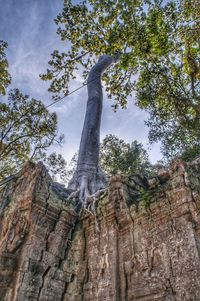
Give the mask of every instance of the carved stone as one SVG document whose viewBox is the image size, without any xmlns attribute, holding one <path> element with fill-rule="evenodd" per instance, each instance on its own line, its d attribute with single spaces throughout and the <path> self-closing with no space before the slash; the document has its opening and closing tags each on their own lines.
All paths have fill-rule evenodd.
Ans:
<svg viewBox="0 0 200 301">
<path fill-rule="evenodd" d="M 109 186 L 108 195 L 99 201 L 96 217 L 86 210 L 79 218 L 75 210 L 75 203 L 66 203 L 67 191 L 61 194 L 61 189 L 55 186 L 42 165 L 27 164 L 17 178 L 2 186 L 0 193 L 0 207 L 3 206 L 0 222 L 0 301 L 107 301 L 198 301 L 200 293 L 200 159 L 187 165 L 182 162 L 174 162 L 170 169 L 153 179 L 145 179 L 137 175 L 130 176 L 125 178 L 119 175 L 112 177 Z M 151 199 L 150 205 L 147 206 L 141 192 L 142 186 Z"/>
</svg>

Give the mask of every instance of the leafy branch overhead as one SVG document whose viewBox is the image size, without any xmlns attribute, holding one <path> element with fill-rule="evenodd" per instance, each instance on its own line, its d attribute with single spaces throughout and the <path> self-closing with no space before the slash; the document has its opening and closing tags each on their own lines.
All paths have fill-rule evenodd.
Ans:
<svg viewBox="0 0 200 301">
<path fill-rule="evenodd" d="M 108 97 L 113 99 L 113 106 L 115 110 L 119 106 L 126 107 L 128 97 L 134 94 L 137 106 L 150 112 L 150 117 L 146 124 L 150 127 L 150 142 L 161 140 L 163 144 L 163 150 L 166 155 L 181 151 L 188 145 L 197 144 L 200 137 L 199 127 L 200 99 L 200 41 L 199 37 L 200 31 L 200 1 L 180 0 L 175 1 L 141 0 L 131 1 L 127 0 L 111 1 L 89 0 L 83 1 L 79 4 L 74 4 L 69 0 L 65 0 L 63 11 L 58 16 L 55 21 L 58 26 L 58 34 L 63 41 L 67 41 L 69 49 L 65 54 L 55 50 L 49 63 L 50 67 L 42 78 L 51 81 L 49 90 L 54 93 L 54 98 L 58 99 L 68 93 L 70 80 L 76 77 L 77 72 L 82 72 L 84 79 L 97 57 L 103 54 L 113 55 L 117 53 L 120 54 L 120 62 L 107 70 L 103 77 Z"/>
<path fill-rule="evenodd" d="M 153 167 L 150 162 L 147 151 L 143 147 L 141 143 L 139 143 L 135 140 L 130 144 L 125 142 L 124 140 L 120 139 L 116 136 L 111 134 L 106 136 L 102 142 L 100 150 L 100 164 L 103 170 L 109 175 L 114 175 L 120 173 L 124 175 L 141 174 L 148 176 L 153 173 Z"/>
<path fill-rule="evenodd" d="M 11 81 L 11 77 L 8 71 L 8 61 L 6 57 L 5 51 L 7 47 L 7 43 L 3 41 L 0 41 L 0 92 L 4 97 L 0 103 L 0 180 L 15 173 L 20 170 L 25 161 L 29 160 L 36 161 L 43 160 L 47 165 L 52 176 L 59 174 L 62 180 L 66 180 L 66 163 L 61 155 L 53 153 L 48 155 L 47 150 L 52 145 L 62 144 L 64 137 L 63 135 L 58 135 L 57 124 L 57 117 L 55 113 L 50 113 L 45 107 L 42 101 L 31 98 L 27 95 L 23 95 L 18 89 L 13 89 L 7 94 L 6 88 L 8 87 Z"/>
<path fill-rule="evenodd" d="M 0 110 L 1 114 L 0 123 L 0 178 L 3 178 L 19 170 L 24 162 L 28 160 L 38 160 L 46 158 L 46 150 L 53 144 L 60 144 L 63 140 L 63 136 L 58 136 L 57 129 L 57 117 L 55 113 L 49 113 L 42 102 L 34 99 L 30 99 L 28 95 L 24 95 L 17 89 L 10 91 L 7 103 L 0 103 Z"/>
<path fill-rule="evenodd" d="M 7 43 L 3 41 L 0 41 L 0 96 L 1 94 L 5 95 L 6 93 L 6 89 L 8 85 L 9 85 L 11 81 L 11 77 L 8 71 L 8 62 L 6 56 L 5 51 L 7 47 Z"/>
</svg>

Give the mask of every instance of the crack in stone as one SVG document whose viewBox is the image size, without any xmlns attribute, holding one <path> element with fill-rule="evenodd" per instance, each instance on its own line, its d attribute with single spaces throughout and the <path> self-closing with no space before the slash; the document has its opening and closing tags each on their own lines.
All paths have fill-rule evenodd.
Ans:
<svg viewBox="0 0 200 301">
<path fill-rule="evenodd" d="M 39 289 L 37 300 L 37 301 L 41 301 L 40 299 L 42 288 L 43 290 L 45 278 L 50 270 L 51 269 L 51 265 L 50 267 L 49 265 L 42 276 L 42 284 Z"/>
</svg>

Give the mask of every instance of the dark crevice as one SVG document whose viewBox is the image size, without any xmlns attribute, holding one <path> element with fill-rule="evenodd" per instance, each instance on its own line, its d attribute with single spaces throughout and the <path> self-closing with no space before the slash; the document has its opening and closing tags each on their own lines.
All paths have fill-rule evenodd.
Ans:
<svg viewBox="0 0 200 301">
<path fill-rule="evenodd" d="M 128 275 L 126 274 L 125 267 L 123 268 L 124 272 L 125 285 L 124 292 L 124 301 L 128 301 Z"/>
<path fill-rule="evenodd" d="M 65 296 L 68 288 L 68 284 L 70 283 L 66 282 L 64 288 L 63 292 L 61 296 L 61 300 L 59 301 L 64 301 L 65 300 Z"/>
<path fill-rule="evenodd" d="M 40 297 L 42 289 L 43 289 L 44 285 L 45 278 L 51 268 L 51 266 L 48 266 L 44 273 L 43 272 L 42 279 L 42 284 L 39 289 L 37 300 L 38 301 L 40 301 Z"/>
<path fill-rule="evenodd" d="M 78 222 L 79 222 L 78 218 L 77 218 L 71 228 L 69 232 L 68 237 L 66 242 L 66 246 L 64 252 L 64 257 L 59 260 L 58 268 L 59 270 L 62 266 L 63 262 L 67 259 L 68 253 L 71 247 L 71 244 L 72 242 L 77 229 Z"/>
<path fill-rule="evenodd" d="M 45 238 L 46 242 L 45 249 L 45 251 L 48 251 L 49 247 L 48 244 L 49 244 L 48 240 L 50 235 L 54 232 L 57 224 L 59 222 L 62 211 L 63 210 L 60 210 L 56 219 L 53 223 L 52 226 L 51 230 L 48 232 Z"/>
</svg>

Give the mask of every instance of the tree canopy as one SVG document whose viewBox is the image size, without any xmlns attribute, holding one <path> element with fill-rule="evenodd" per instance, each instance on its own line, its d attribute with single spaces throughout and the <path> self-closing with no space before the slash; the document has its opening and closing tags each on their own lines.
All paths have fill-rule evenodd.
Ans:
<svg viewBox="0 0 200 301">
<path fill-rule="evenodd" d="M 6 89 L 9 84 L 10 84 L 11 80 L 10 73 L 9 75 L 8 68 L 8 62 L 6 57 L 5 50 L 7 47 L 7 43 L 3 41 L 0 41 L 0 94 L 6 95 Z"/>
<path fill-rule="evenodd" d="M 142 144 L 135 140 L 130 144 L 125 142 L 124 140 L 120 139 L 116 136 L 111 134 L 106 136 L 102 142 L 100 152 L 100 164 L 103 170 L 109 175 L 113 175 L 119 173 L 126 175 L 137 174 L 135 173 L 142 174 L 148 176 L 152 173 L 153 169 L 152 164 L 151 166 L 147 152 L 143 147 Z"/>
<path fill-rule="evenodd" d="M 5 53 L 7 43 L 0 41 L 0 94 L 2 94 L 2 100 L 0 103 L 0 180 L 19 171 L 25 161 L 29 160 L 36 161 L 43 160 L 47 166 L 52 176 L 60 175 L 61 180 L 66 180 L 66 163 L 64 159 L 61 155 L 54 152 L 49 155 L 47 151 L 51 145 L 62 144 L 64 137 L 63 135 L 58 135 L 57 122 L 57 117 L 55 113 L 51 113 L 46 109 L 44 104 L 40 101 L 23 94 L 19 89 L 14 89 L 7 93 L 6 89 L 9 85 L 11 81 L 11 77 L 8 71 L 8 62 Z"/>
<path fill-rule="evenodd" d="M 54 98 L 58 99 L 68 93 L 70 79 L 75 77 L 78 69 L 83 71 L 83 78 L 87 75 L 89 69 L 99 55 L 106 54 L 113 55 L 117 53 L 121 56 L 119 63 L 109 69 L 103 76 L 108 97 L 114 100 L 113 106 L 115 110 L 119 106 L 126 107 L 128 96 L 134 95 L 138 106 L 151 114 L 147 124 L 150 128 L 150 142 L 161 140 L 163 144 L 163 153 L 168 156 L 184 150 L 186 146 L 198 143 L 200 136 L 199 126 L 200 98 L 199 94 L 200 84 L 200 41 L 199 37 L 200 29 L 200 2 L 196 0 L 192 1 L 188 0 L 167 1 L 157 0 L 138 0 L 134 1 L 124 0 L 115 1 L 111 0 L 105 1 L 96 1 L 91 0 L 83 1 L 78 4 L 73 4 L 71 0 L 65 0 L 63 10 L 58 16 L 55 21 L 58 26 L 57 31 L 62 41 L 68 41 L 69 49 L 66 53 L 55 50 L 49 63 L 50 67 L 42 78 L 51 81 L 49 90 L 54 93 Z"/>
<path fill-rule="evenodd" d="M 63 140 L 63 136 L 57 136 L 57 117 L 55 113 L 49 113 L 42 102 L 23 94 L 17 89 L 11 90 L 8 96 L 8 102 L 4 103 L 0 103 L 0 110 L 1 114 L 0 123 L 0 178 L 3 178 L 19 170 L 23 163 L 28 160 L 39 160 L 45 158 L 46 154 L 45 151 L 54 143 L 61 143 Z"/>
</svg>

